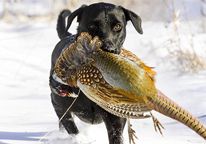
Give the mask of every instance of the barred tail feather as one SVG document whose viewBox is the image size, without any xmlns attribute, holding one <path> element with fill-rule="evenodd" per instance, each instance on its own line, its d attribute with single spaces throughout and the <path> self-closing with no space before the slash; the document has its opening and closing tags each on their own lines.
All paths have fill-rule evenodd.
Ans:
<svg viewBox="0 0 206 144">
<path fill-rule="evenodd" d="M 179 106 L 162 93 L 163 92 L 158 91 L 158 94 L 154 97 L 153 98 L 149 97 L 148 96 L 147 101 L 148 107 L 163 114 L 180 122 L 192 129 L 194 131 L 206 140 L 206 129 L 201 123 L 198 119 L 193 116 L 188 112 Z"/>
</svg>

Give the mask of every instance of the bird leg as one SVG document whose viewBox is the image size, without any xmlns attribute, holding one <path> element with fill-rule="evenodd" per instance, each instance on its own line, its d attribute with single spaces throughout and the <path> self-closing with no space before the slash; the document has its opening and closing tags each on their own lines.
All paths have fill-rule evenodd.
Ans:
<svg viewBox="0 0 206 144">
<path fill-rule="evenodd" d="M 128 127 L 129 141 L 130 144 L 131 144 L 131 142 L 134 144 L 135 144 L 134 137 L 137 139 L 138 139 L 135 133 L 135 132 L 131 127 L 132 125 L 130 123 L 130 119 L 128 118 L 127 117 Z"/>
<path fill-rule="evenodd" d="M 151 112 L 150 113 L 151 115 L 154 123 L 154 127 L 156 132 L 157 132 L 157 127 L 161 135 L 163 135 L 162 131 L 161 130 L 161 126 L 164 130 L 165 128 L 163 126 L 156 117 L 155 118 Z"/>
</svg>

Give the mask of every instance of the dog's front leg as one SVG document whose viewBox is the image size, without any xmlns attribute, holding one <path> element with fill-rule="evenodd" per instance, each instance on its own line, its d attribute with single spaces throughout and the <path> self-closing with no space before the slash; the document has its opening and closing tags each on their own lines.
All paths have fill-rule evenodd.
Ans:
<svg viewBox="0 0 206 144">
<path fill-rule="evenodd" d="M 108 134 L 109 142 L 109 144 L 123 144 L 123 132 L 126 121 L 126 119 L 124 118 L 118 117 L 108 112 L 103 109 L 101 109 L 101 113 L 102 113 L 101 115 L 104 122 L 106 126 Z"/>
<path fill-rule="evenodd" d="M 70 111 L 68 111 L 59 124 L 60 130 L 64 129 L 62 128 L 64 127 L 69 134 L 78 134 L 79 132 L 77 127 L 73 119 L 72 115 Z M 66 104 L 64 104 L 67 98 L 64 98 L 57 95 L 52 92 L 51 94 L 52 102 L 54 109 L 59 119 L 61 118 L 66 111 L 65 107 L 64 105 Z"/>
</svg>

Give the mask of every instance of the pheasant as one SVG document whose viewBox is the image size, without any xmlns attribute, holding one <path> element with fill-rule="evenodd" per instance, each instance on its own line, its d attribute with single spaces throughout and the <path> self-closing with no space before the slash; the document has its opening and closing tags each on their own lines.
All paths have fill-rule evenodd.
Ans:
<svg viewBox="0 0 206 144">
<path fill-rule="evenodd" d="M 120 55 L 118 55 L 107 52 L 101 50 L 102 43 L 97 36 L 93 38 L 87 33 L 82 33 L 77 39 L 77 41 L 64 51 L 56 62 L 55 71 L 61 80 L 71 86 L 79 87 L 87 97 L 109 112 L 120 117 L 131 118 L 145 118 L 149 116 L 144 114 L 153 110 L 157 111 L 186 125 L 206 140 L 206 129 L 197 118 L 193 116 L 170 99 L 155 87 L 155 76 L 156 72 L 153 71 L 151 67 L 146 66 L 139 58 L 127 50 L 123 49 Z M 162 126 L 155 118 L 155 125 Z"/>
</svg>

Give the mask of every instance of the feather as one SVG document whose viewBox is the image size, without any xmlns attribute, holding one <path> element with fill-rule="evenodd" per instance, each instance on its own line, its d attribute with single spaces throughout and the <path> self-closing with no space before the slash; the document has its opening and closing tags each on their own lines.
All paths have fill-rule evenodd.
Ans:
<svg viewBox="0 0 206 144">
<path fill-rule="evenodd" d="M 123 49 L 120 55 L 118 55 L 107 52 L 101 50 L 102 43 L 97 36 L 93 38 L 87 33 L 82 33 L 77 39 L 75 43 L 65 50 L 58 60 L 55 66 L 55 71 L 60 78 L 70 86 L 78 86 L 86 96 L 104 109 L 118 116 L 129 118 L 148 118 L 144 113 L 153 110 L 157 111 L 184 124 L 193 130 L 206 140 L 206 129 L 200 122 L 200 121 L 186 111 L 158 90 L 154 85 L 156 72 L 153 71 L 151 67 L 146 66 L 139 58 L 127 50 Z"/>
</svg>

